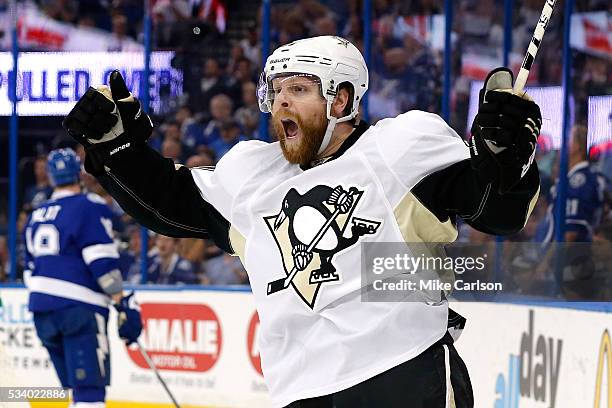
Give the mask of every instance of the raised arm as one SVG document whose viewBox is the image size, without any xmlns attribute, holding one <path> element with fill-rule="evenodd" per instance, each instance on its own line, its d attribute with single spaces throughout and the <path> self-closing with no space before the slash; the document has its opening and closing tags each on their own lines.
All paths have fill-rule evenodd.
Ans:
<svg viewBox="0 0 612 408">
<path fill-rule="evenodd" d="M 178 237 L 211 238 L 221 248 L 227 252 L 231 252 L 228 236 L 230 224 L 212 205 L 203 199 L 194 181 L 191 170 L 183 166 L 177 166 L 169 159 L 164 158 L 146 144 L 112 157 L 106 164 L 106 171 L 96 176 L 101 185 L 113 196 L 125 211 L 149 229 L 167 236 Z"/>
<path fill-rule="evenodd" d="M 415 167 L 415 163 L 429 163 L 434 171 L 420 172 L 421 176 L 410 191 L 441 223 L 460 217 L 473 227 L 483 232 L 498 235 L 508 235 L 520 231 L 525 225 L 539 194 L 539 172 L 534 159 L 541 118 L 538 106 L 530 100 L 508 93 L 512 88 L 512 77 L 510 71 L 498 68 L 490 73 L 480 94 L 479 111 L 472 128 L 472 139 L 468 150 L 463 141 L 440 119 L 429 117 L 421 121 L 422 135 L 412 149 L 415 159 L 406 166 Z"/>
<path fill-rule="evenodd" d="M 537 166 L 534 162 L 525 176 L 508 191 L 502 194 L 498 191 L 497 184 L 493 181 L 483 177 L 471 167 L 470 159 L 466 159 L 428 176 L 413 188 L 412 193 L 442 222 L 457 216 L 463 218 L 466 223 L 478 230 L 487 233 L 497 235 L 508 235 L 520 231 L 525 225 L 538 196 L 539 188 L 539 175 Z"/>
<path fill-rule="evenodd" d="M 504 235 L 516 233 L 524 227 L 538 197 L 540 184 L 538 168 L 534 160 L 537 140 L 542 122 L 539 107 L 525 95 L 519 96 L 512 94 L 512 72 L 505 68 L 499 68 L 490 72 L 479 95 L 479 110 L 472 127 L 472 138 L 470 142 L 470 158 L 454 164 L 423 179 L 414 189 L 414 194 L 427 204 L 438 217 L 458 215 L 474 228 L 486 233 Z"/>
<path fill-rule="evenodd" d="M 494 234 L 504 235 L 518 232 L 524 227 L 538 197 L 540 184 L 537 166 L 534 160 L 538 137 L 542 121 L 539 107 L 527 95 L 517 96 L 512 93 L 513 76 L 511 71 L 506 68 L 497 68 L 489 73 L 479 96 L 479 110 L 472 126 L 472 138 L 470 142 L 470 163 L 458 163 L 445 181 L 434 183 L 440 186 L 440 204 L 463 218 L 468 224 L 481 231 Z"/>
<path fill-rule="evenodd" d="M 195 183 L 190 169 L 175 165 L 171 160 L 163 158 L 146 144 L 153 128 L 150 118 L 141 110 L 139 101 L 130 94 L 120 74 L 116 71 L 111 74 L 110 87 L 90 88 L 65 119 L 64 126 L 71 136 L 86 147 L 85 170 L 95 176 L 100 183 L 117 201 L 125 211 L 143 225 L 163 235 L 181 237 L 211 238 L 223 250 L 231 252 L 228 235 L 230 222 L 204 199 Z"/>
</svg>

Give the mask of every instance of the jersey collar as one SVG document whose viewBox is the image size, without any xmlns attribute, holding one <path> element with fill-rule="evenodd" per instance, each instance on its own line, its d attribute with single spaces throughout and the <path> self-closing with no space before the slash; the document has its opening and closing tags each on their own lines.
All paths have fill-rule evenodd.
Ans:
<svg viewBox="0 0 612 408">
<path fill-rule="evenodd" d="M 573 166 L 569 171 L 568 173 L 568 177 L 569 177 L 578 171 L 589 166 L 589 162 L 587 161 L 581 161 Z"/>
<path fill-rule="evenodd" d="M 68 190 L 62 189 L 56 189 L 52 194 L 50 198 L 50 199 L 55 200 L 71 196 L 78 194 L 76 193 Z"/>
<path fill-rule="evenodd" d="M 311 168 L 315 167 L 335 159 L 339 157 L 346 152 L 349 148 L 353 146 L 360 137 L 370 126 L 369 124 L 362 120 L 361 120 L 354 130 L 347 138 L 336 152 L 329 156 L 315 160 L 306 166 L 300 166 L 303 170 L 307 170 Z"/>
</svg>

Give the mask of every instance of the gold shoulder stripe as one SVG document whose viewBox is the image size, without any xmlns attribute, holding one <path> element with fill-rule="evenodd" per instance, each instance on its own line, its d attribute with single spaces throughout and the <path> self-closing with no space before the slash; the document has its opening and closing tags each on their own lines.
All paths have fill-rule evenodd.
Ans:
<svg viewBox="0 0 612 408">
<path fill-rule="evenodd" d="M 456 240 L 458 234 L 457 230 L 450 219 L 442 222 L 427 208 L 416 198 L 412 192 L 408 192 L 400 201 L 394 210 L 395 217 L 405 242 L 409 243 L 422 242 L 452 242 Z"/>
<path fill-rule="evenodd" d="M 231 246 L 234 251 L 234 255 L 239 257 L 244 266 L 245 258 L 244 260 L 245 254 L 246 239 L 234 226 L 230 226 L 229 233 L 229 237 Z"/>
</svg>

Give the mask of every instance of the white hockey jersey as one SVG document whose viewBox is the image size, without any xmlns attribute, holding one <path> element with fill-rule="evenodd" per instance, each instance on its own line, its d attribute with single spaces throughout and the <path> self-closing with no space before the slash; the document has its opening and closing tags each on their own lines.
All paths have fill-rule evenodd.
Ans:
<svg viewBox="0 0 612 408">
<path fill-rule="evenodd" d="M 361 242 L 453 242 L 457 233 L 451 220 L 441 221 L 417 200 L 410 190 L 427 175 L 469 158 L 468 148 L 457 134 L 437 115 L 419 111 L 410 111 L 395 118 L 385 119 L 366 130 L 350 149 L 338 158 L 307 170 L 286 162 L 278 143 L 269 144 L 257 141 L 241 142 L 222 158 L 214 170 L 192 169 L 192 175 L 204 199 L 215 207 L 231 224 L 230 236 L 232 247 L 240 257 L 248 273 L 260 318 L 260 348 L 263 372 L 275 407 L 282 407 L 296 400 L 329 394 L 350 387 L 417 356 L 445 334 L 447 327 L 448 304 L 445 300 L 435 303 L 401 302 L 363 302 L 361 296 Z"/>
</svg>

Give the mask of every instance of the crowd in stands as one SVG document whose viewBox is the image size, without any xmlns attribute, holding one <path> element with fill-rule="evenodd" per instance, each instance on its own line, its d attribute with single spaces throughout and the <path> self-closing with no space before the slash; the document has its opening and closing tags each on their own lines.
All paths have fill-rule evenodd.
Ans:
<svg viewBox="0 0 612 408">
<path fill-rule="evenodd" d="M 183 70 L 184 91 L 175 111 L 156 120 L 156 130 L 149 143 L 163 155 L 189 167 L 214 165 L 238 141 L 252 139 L 274 141 L 273 131 L 260 132 L 260 114 L 256 98 L 256 86 L 261 67 L 261 5 L 249 2 L 206 0 L 152 0 L 154 48 L 176 51 L 175 65 Z M 443 20 L 438 19 L 444 11 L 442 0 L 374 0 L 373 4 L 369 102 L 369 121 L 373 122 L 414 108 L 440 113 L 442 93 Z M 467 120 L 471 81 L 484 79 L 487 71 L 502 63 L 504 9 L 502 0 L 463 0 L 454 2 L 452 75 L 450 124 L 461 136 L 468 137 Z M 175 239 L 149 234 L 148 282 L 163 283 L 239 284 L 248 282 L 238 259 L 223 255 L 211 242 Z M 296 0 L 273 2 L 270 31 L 272 48 L 306 36 L 331 34 L 345 37 L 364 50 L 361 0 Z M 39 7 L 50 17 L 67 23 L 104 29 L 119 37 L 127 36 L 142 43 L 143 2 L 139 0 L 37 0 Z M 609 58 L 573 51 L 573 90 L 576 124 L 587 124 L 587 96 L 612 94 L 612 70 Z M 545 230 L 547 210 L 554 204 L 554 194 L 549 194 L 558 176 L 558 152 L 542 141 L 537 157 L 542 177 L 542 192 L 527 227 L 510 241 L 539 241 L 538 231 Z M 559 1 L 530 78 L 530 84 L 560 85 L 562 81 L 562 1 Z M 118 239 L 121 243 L 125 278 L 132 282 L 140 282 L 140 230 L 89 177 L 84 185 L 107 198 L 117 213 Z M 515 0 L 510 63 L 516 73 L 542 9 L 542 0 Z M 45 175 L 44 160 L 43 156 L 31 159 L 32 177 L 23 197 L 24 213 L 48 196 L 51 189 Z M 612 220 L 609 200 L 603 199 L 598 210 L 600 215 L 591 227 L 590 240 L 607 243 L 612 242 Z M 605 0 L 577 0 L 574 12 L 612 11 L 612 3 Z M 460 240 L 489 243 L 495 240 L 460 225 Z M 0 263 L 6 265 L 5 239 L 0 236 Z M 570 168 L 589 159 L 585 150 L 581 160 L 570 161 Z M 596 158 L 603 161 L 607 156 L 603 154 Z"/>
</svg>

